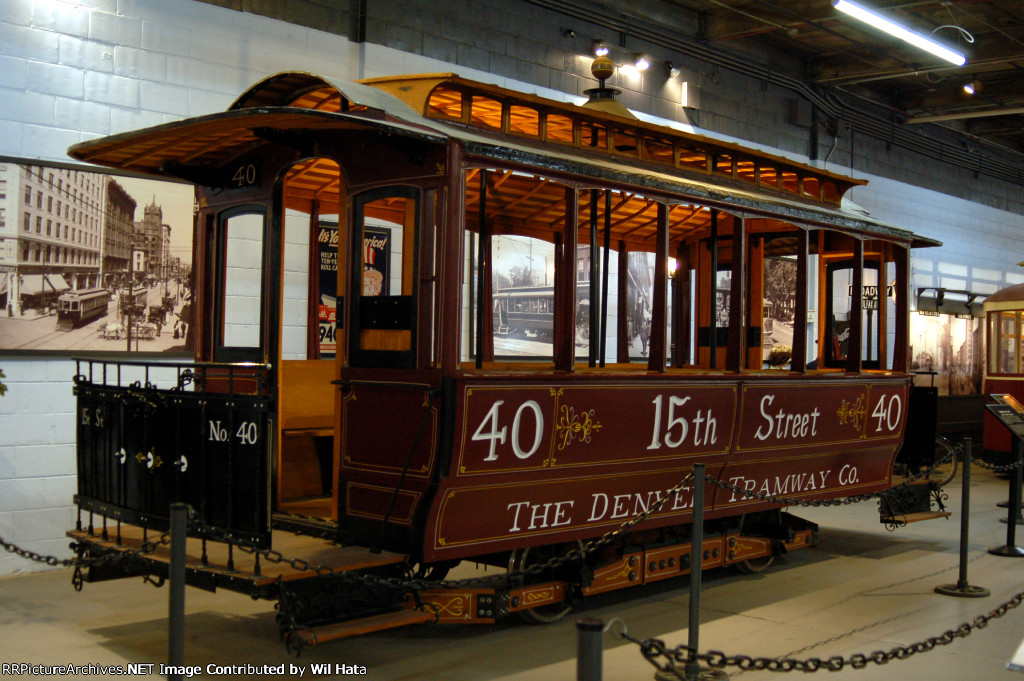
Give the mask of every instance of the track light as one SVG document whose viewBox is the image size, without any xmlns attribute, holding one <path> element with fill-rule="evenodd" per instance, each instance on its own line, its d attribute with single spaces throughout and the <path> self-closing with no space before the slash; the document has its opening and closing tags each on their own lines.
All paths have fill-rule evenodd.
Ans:
<svg viewBox="0 0 1024 681">
<path fill-rule="evenodd" d="M 964 93 L 968 95 L 973 95 L 977 93 L 981 88 L 981 84 L 978 80 L 975 80 L 964 83 L 962 87 Z"/>
<path fill-rule="evenodd" d="M 635 58 L 634 66 L 638 71 L 642 71 L 646 70 L 650 68 L 650 61 L 645 55 L 641 54 L 637 54 Z"/>
<path fill-rule="evenodd" d="M 602 40 L 595 40 L 593 44 L 593 51 L 595 56 L 605 56 L 609 53 L 609 49 L 606 43 Z"/>
<path fill-rule="evenodd" d="M 943 59 L 957 66 L 965 65 L 966 57 L 928 38 L 848 0 L 833 0 L 833 6 L 837 9 L 874 27 Z"/>
<path fill-rule="evenodd" d="M 673 78 L 679 77 L 681 74 L 681 70 L 677 67 L 670 61 L 666 61 L 665 66 L 668 71 L 670 77 Z"/>
</svg>

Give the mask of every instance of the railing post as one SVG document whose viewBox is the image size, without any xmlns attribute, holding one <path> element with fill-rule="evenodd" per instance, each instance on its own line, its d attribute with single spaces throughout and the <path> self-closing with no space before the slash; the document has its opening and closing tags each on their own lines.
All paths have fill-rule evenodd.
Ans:
<svg viewBox="0 0 1024 681">
<path fill-rule="evenodd" d="M 183 503 L 175 503 L 170 505 L 170 533 L 171 537 L 169 575 L 169 644 L 168 665 L 181 669 L 184 665 L 184 648 L 185 580 L 187 505 Z M 181 681 L 184 676 L 180 673 L 167 675 L 170 681 Z"/>
<path fill-rule="evenodd" d="M 985 597 L 990 595 L 990 591 L 983 587 L 969 585 L 967 577 L 967 554 L 969 538 L 970 488 L 972 450 L 972 438 L 964 438 L 962 459 L 963 469 L 961 478 L 962 484 L 960 542 L 960 559 L 958 580 L 956 584 L 942 585 L 935 587 L 934 591 L 942 595 L 962 597 Z"/>
<path fill-rule="evenodd" d="M 602 664 L 603 644 L 602 637 L 605 623 L 599 618 L 587 617 L 576 620 L 577 638 L 577 681 L 602 681 Z"/>
</svg>

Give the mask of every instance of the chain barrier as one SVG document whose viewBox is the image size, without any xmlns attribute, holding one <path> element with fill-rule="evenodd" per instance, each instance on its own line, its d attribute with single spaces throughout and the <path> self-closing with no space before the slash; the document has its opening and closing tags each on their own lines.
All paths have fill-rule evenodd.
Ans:
<svg viewBox="0 0 1024 681">
<path fill-rule="evenodd" d="M 640 640 L 628 634 L 624 625 L 619 633 L 620 637 L 638 645 L 644 658 L 665 675 L 671 674 L 684 679 L 677 666 L 692 662 L 702 663 L 714 669 L 737 667 L 743 671 L 762 670 L 777 672 L 799 671 L 804 672 L 839 671 L 845 668 L 862 669 L 872 663 L 882 665 L 894 660 L 904 660 L 916 654 L 930 651 L 941 645 L 947 645 L 960 638 L 965 638 L 978 629 L 983 629 L 992 621 L 1006 615 L 1008 611 L 1021 605 L 1024 595 L 1024 590 L 985 615 L 981 615 L 941 634 L 911 644 L 897 646 L 887 651 L 879 650 L 867 654 L 857 653 L 847 657 L 835 656 L 827 658 L 813 657 L 802 659 L 787 657 L 755 657 L 744 655 L 727 655 L 720 651 L 711 650 L 702 654 L 685 645 L 669 648 L 661 639 L 650 639 Z"/>
<path fill-rule="evenodd" d="M 972 456 L 971 463 L 980 467 L 996 473 L 1000 473 L 1009 472 L 1021 467 L 1024 466 L 1024 460 L 1002 465 L 991 464 L 978 457 Z"/>
<path fill-rule="evenodd" d="M 122 563 L 126 563 L 141 556 L 154 553 L 159 546 L 170 545 L 170 533 L 163 533 L 158 541 L 143 541 L 139 548 L 115 553 L 111 552 L 98 556 L 85 557 L 81 546 L 73 542 L 70 547 L 78 554 L 72 558 L 59 558 L 53 555 L 45 555 L 25 549 L 7 541 L 0 537 L 0 546 L 8 552 L 31 561 L 41 563 L 53 567 L 71 567 L 75 569 L 71 580 L 75 591 L 81 591 L 84 584 L 83 568 L 118 565 Z M 147 579 L 151 576 L 147 573 L 142 576 Z"/>
</svg>

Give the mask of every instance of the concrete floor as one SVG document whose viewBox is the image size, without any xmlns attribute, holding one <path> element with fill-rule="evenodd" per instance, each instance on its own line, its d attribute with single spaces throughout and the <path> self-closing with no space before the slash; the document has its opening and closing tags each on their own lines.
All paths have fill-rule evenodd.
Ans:
<svg viewBox="0 0 1024 681">
<path fill-rule="evenodd" d="M 701 613 L 700 648 L 733 654 L 827 658 L 890 649 L 936 636 L 995 608 L 1024 589 L 1024 559 L 992 557 L 985 549 L 1006 543 L 1005 510 L 995 505 L 1008 497 L 1008 482 L 976 467 L 973 472 L 968 582 L 991 590 L 989 598 L 955 598 L 934 594 L 934 586 L 957 582 L 960 502 L 959 477 L 949 491 L 952 519 L 920 522 L 890 533 L 878 522 L 875 502 L 824 509 L 797 509 L 798 514 L 820 525 L 820 546 L 786 555 L 764 574 L 749 577 L 721 569 L 705 573 Z M 512 618 L 493 626 L 420 626 L 327 643 L 293 658 L 278 640 L 272 605 L 233 593 L 187 590 L 185 663 L 203 667 L 203 677 L 212 676 L 206 665 L 293 665 L 303 671 L 302 678 L 331 678 L 536 681 L 576 679 L 575 616 L 621 619 L 637 639 L 659 638 L 671 647 L 687 642 L 688 582 L 683 578 L 589 600 L 580 611 L 553 625 L 531 626 Z M 123 665 L 166 661 L 167 593 L 134 579 L 86 585 L 82 593 L 72 591 L 69 570 L 59 570 L 0 579 L 0 663 Z M 1006 664 L 1024 638 L 1023 606 L 963 639 L 888 665 L 817 673 L 820 679 L 859 679 L 1024 681 L 1024 673 L 1008 670 Z M 651 680 L 656 672 L 634 645 L 609 632 L 604 637 L 603 680 Z M 747 681 L 780 677 L 778 673 L 732 669 L 726 671 Z M 352 665 L 348 673 L 315 674 L 313 664 Z M 261 678 L 217 669 L 217 679 Z M 1024 544 L 1023 526 L 1017 530 L 1017 545 Z"/>
</svg>

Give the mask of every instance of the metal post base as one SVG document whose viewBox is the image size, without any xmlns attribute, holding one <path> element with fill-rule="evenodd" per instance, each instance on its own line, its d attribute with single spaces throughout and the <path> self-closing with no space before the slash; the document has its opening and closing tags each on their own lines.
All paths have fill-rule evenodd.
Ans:
<svg viewBox="0 0 1024 681">
<path fill-rule="evenodd" d="M 1006 557 L 1024 557 L 1024 548 L 1017 546 L 1005 545 L 988 549 L 988 553 L 995 555 Z"/>
<path fill-rule="evenodd" d="M 986 588 L 967 584 L 961 584 L 956 584 L 935 586 L 934 591 L 939 594 L 956 597 L 973 598 L 986 597 L 991 595 L 990 591 Z"/>
<path fill-rule="evenodd" d="M 996 506 L 1002 508 L 1008 508 L 1010 504 L 1009 500 L 1005 501 L 997 502 Z M 1024 504 L 1022 504 L 1022 508 L 1024 508 Z"/>
<path fill-rule="evenodd" d="M 1019 516 L 1014 519 L 1016 525 L 1024 525 L 1024 517 Z M 999 521 L 1004 524 L 1008 523 L 1008 518 L 1000 518 Z"/>
<path fill-rule="evenodd" d="M 704 667 L 700 667 L 698 674 L 695 676 L 688 676 L 683 667 L 678 665 L 673 665 L 671 670 L 659 670 L 655 675 L 655 681 L 678 681 L 683 678 L 689 681 L 719 681 L 729 678 L 728 673 L 721 669 L 713 669 Z"/>
</svg>

